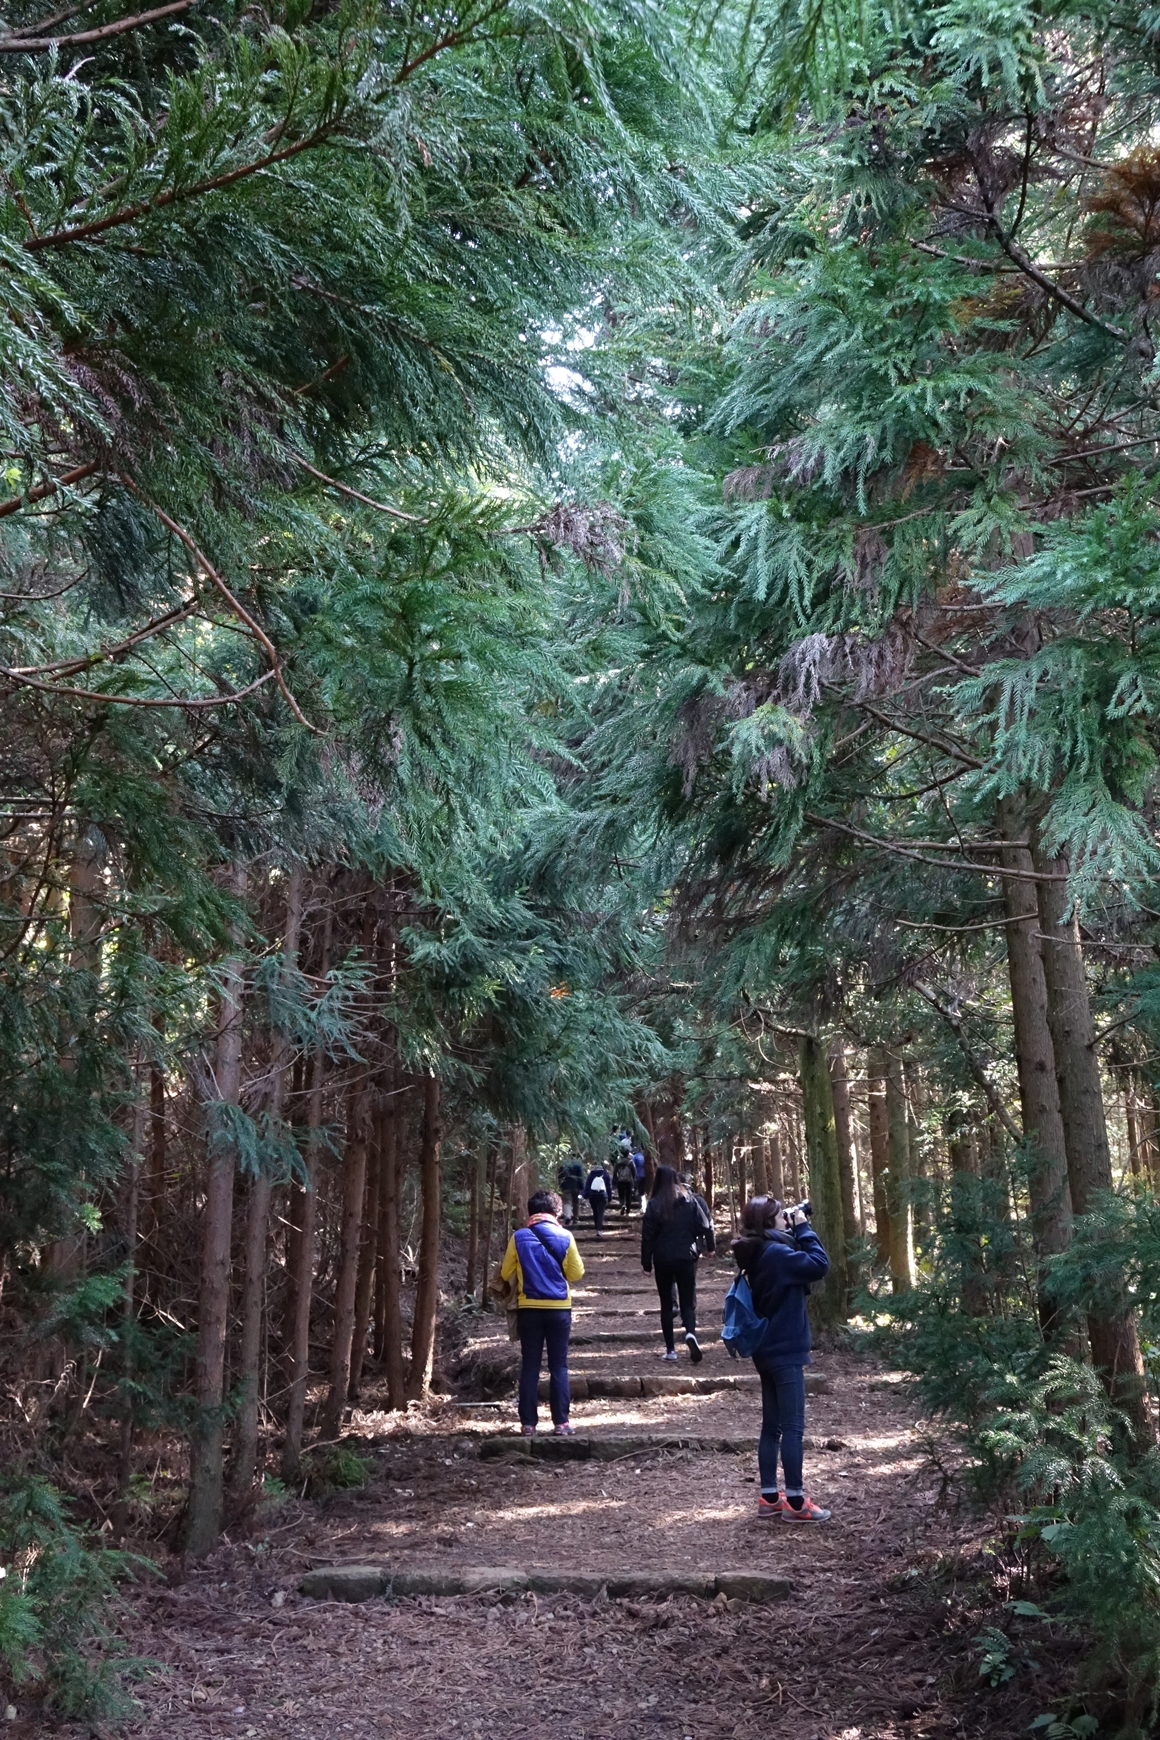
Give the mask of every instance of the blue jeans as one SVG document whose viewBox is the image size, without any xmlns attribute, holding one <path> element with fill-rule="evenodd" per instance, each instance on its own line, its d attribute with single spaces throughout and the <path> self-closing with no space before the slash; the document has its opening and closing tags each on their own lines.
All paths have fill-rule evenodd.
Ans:
<svg viewBox="0 0 1160 1740">
<path fill-rule="evenodd" d="M 572 1317 L 570 1309 L 524 1308 L 517 1311 L 522 1358 L 519 1388 L 519 1418 L 522 1425 L 535 1427 L 538 1420 L 538 1387 L 543 1354 L 546 1346 L 549 1369 L 551 1418 L 556 1425 L 569 1421 L 570 1391 L 567 1361 Z"/>
<path fill-rule="evenodd" d="M 758 1453 L 761 1492 L 768 1496 L 778 1492 L 777 1472 L 779 1451 L 785 1478 L 785 1493 L 796 1496 L 803 1494 L 803 1445 L 805 1414 L 804 1366 L 758 1367 L 762 1388 L 763 1411 Z"/>
</svg>

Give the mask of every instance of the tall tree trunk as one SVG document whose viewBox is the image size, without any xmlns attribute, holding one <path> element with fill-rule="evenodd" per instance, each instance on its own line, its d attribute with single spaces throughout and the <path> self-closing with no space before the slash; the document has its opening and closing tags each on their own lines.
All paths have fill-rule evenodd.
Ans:
<svg viewBox="0 0 1160 1740">
<path fill-rule="evenodd" d="M 1112 1176 L 1095 1034 L 1077 920 L 1067 918 L 1069 899 L 1065 860 L 1052 860 L 1038 848 L 1033 858 L 1044 879 L 1037 884 L 1048 1015 L 1063 1124 L 1072 1206 L 1076 1214 L 1085 1215 L 1097 1206 L 1100 1195 L 1112 1189 Z M 1138 1452 L 1154 1441 L 1136 1322 L 1122 1285 L 1089 1312 L 1088 1322 L 1093 1360 L 1112 1398 L 1130 1420 Z"/>
<path fill-rule="evenodd" d="M 1039 930 L 1039 909 L 1034 882 L 1004 876 L 1007 960 L 1023 1134 L 1031 1149 L 1028 1179 L 1032 1237 L 1038 1261 L 1037 1300 L 1042 1333 L 1049 1343 L 1067 1339 L 1067 1327 L 1051 1299 L 1047 1278 L 1047 1259 L 1067 1248 L 1071 1238 L 1072 1208 L 1064 1130 L 1056 1072 L 1053 1042 L 1047 1014 L 1047 992 Z M 998 826 L 1005 840 L 1018 840 L 1024 827 L 1020 811 L 1010 799 L 998 805 Z M 1005 847 L 1001 859 L 1004 868 L 1027 873 L 1034 868 L 1030 849 L 1013 844 Z"/>
<path fill-rule="evenodd" d="M 514 1125 L 511 1131 L 511 1163 L 508 1185 L 508 1223 L 505 1236 L 524 1223 L 527 1215 L 527 1202 L 531 1191 L 532 1173 L 527 1151 L 527 1135 L 523 1125 Z M 427 1206 L 424 1198 L 424 1213 Z"/>
<path fill-rule="evenodd" d="M 766 1142 L 760 1134 L 755 1134 L 751 1140 L 751 1159 L 754 1196 L 766 1196 L 768 1192 L 768 1181 L 766 1163 Z"/>
<path fill-rule="evenodd" d="M 376 1266 L 381 1168 L 376 1155 L 368 1161 L 365 1209 L 362 1232 L 356 1295 L 349 1392 L 349 1400 L 353 1403 L 359 1394 L 373 1311 Z"/>
<path fill-rule="evenodd" d="M 715 1186 L 713 1153 L 710 1145 L 706 1139 L 703 1152 L 704 1196 L 706 1204 L 712 1217 L 715 1206 Z"/>
<path fill-rule="evenodd" d="M 122 1412 L 118 1464 L 117 1490 L 112 1515 L 114 1531 L 119 1536 L 124 1533 L 127 1521 L 128 1497 L 132 1478 L 135 1411 L 129 1389 L 134 1372 L 133 1333 L 136 1314 L 135 1287 L 138 1270 L 138 1246 L 140 1215 L 140 1182 L 148 1112 L 144 1090 L 144 1069 L 139 1063 L 134 1104 L 132 1144 L 127 1167 L 123 1229 L 126 1268 L 122 1294 L 122 1333 L 121 1376 L 125 1389 L 121 1401 Z"/>
<path fill-rule="evenodd" d="M 317 1215 L 317 1193 L 321 1156 L 326 1060 L 324 1044 L 317 1042 L 311 1060 L 304 1157 L 304 1189 L 295 1195 L 298 1209 L 296 1236 L 291 1245 L 296 1264 L 288 1276 L 287 1337 L 287 1360 L 289 1375 L 287 1414 L 281 1465 L 283 1479 L 291 1485 L 301 1477 L 301 1461 L 310 1366 L 309 1339 L 315 1258 Z M 328 899 L 318 951 L 318 977 L 324 981 L 329 970 L 334 908 Z"/>
<path fill-rule="evenodd" d="M 925 1137 L 919 1114 L 926 1111 L 926 1092 L 920 1069 L 911 1060 L 906 1060 L 903 1067 L 907 1104 L 907 1129 L 912 1220 L 915 1238 L 925 1251 L 929 1247 L 934 1228 L 933 1182 Z"/>
<path fill-rule="evenodd" d="M 1143 1171 L 1143 1146 L 1134 1079 L 1130 1070 L 1121 1072 L 1128 1149 L 1127 1168 L 1133 1179 L 1140 1179 Z"/>
<path fill-rule="evenodd" d="M 841 1167 L 829 1062 L 825 1047 L 814 1037 L 803 1036 L 798 1043 L 806 1140 L 809 1158 L 809 1186 L 813 1224 L 830 1258 L 830 1269 L 824 1281 L 813 1288 L 810 1300 L 811 1314 L 820 1325 L 832 1326 L 848 1317 L 848 1275 L 842 1197 Z"/>
<path fill-rule="evenodd" d="M 69 867 L 67 920 L 69 944 L 69 965 L 74 973 L 87 975 L 87 981 L 73 991 L 80 1003 L 91 1010 L 98 996 L 102 954 L 100 897 L 106 849 L 105 839 L 96 825 L 82 821 L 78 823 Z M 51 1241 L 44 1254 L 43 1277 L 60 1290 L 82 1270 L 87 1240 L 84 1225 L 79 1221 L 62 1237 Z M 39 1344 L 40 1360 L 34 1362 L 39 1376 L 54 1371 L 59 1375 L 67 1362 L 63 1344 L 54 1336 L 51 1348 L 43 1339 Z M 68 1046 L 62 1059 L 63 1072 L 71 1074 L 77 1065 L 74 1049 Z M 73 1042 L 80 1039 L 87 1017 L 79 1016 Z"/>
<path fill-rule="evenodd" d="M 208 1143 L 208 1173 L 203 1217 L 195 1372 L 196 1421 L 191 1433 L 190 1457 L 191 1477 L 185 1544 L 191 1557 L 203 1557 L 216 1543 L 222 1527 L 224 1488 L 223 1457 L 224 1429 L 223 1413 L 230 1274 L 232 1216 L 236 1154 L 221 1117 L 212 1112 Z M 239 954 L 231 954 L 221 965 L 215 1069 L 216 1094 L 220 1104 L 237 1106 L 240 1096 L 243 1028 L 243 963 Z M 229 890 L 237 900 L 245 899 L 246 870 L 237 866 L 229 877 Z"/>
<path fill-rule="evenodd" d="M 656 1123 L 657 1163 L 672 1166 L 677 1172 L 684 1169 L 684 1142 L 679 1110 L 682 1095 L 676 1086 L 663 1104 L 660 1116 Z"/>
<path fill-rule="evenodd" d="M 778 1200 L 784 1200 L 785 1192 L 780 1135 L 775 1125 L 770 1131 L 767 1139 L 766 1160 L 766 1174 L 767 1194 Z"/>
<path fill-rule="evenodd" d="M 1145 1175 L 1154 1190 L 1160 1184 L 1160 1122 L 1156 1100 L 1149 1078 L 1141 1071 L 1138 1077 L 1142 1130 L 1145 1146 Z"/>
<path fill-rule="evenodd" d="M 726 1177 L 731 1227 L 734 1234 L 738 1232 L 739 1210 L 736 1176 L 734 1165 L 734 1145 L 732 1136 L 727 1136 L 722 1143 L 721 1151 Z"/>
<path fill-rule="evenodd" d="M 481 1143 L 478 1155 L 470 1162 L 469 1175 L 469 1225 L 465 1275 L 465 1292 L 468 1297 L 474 1298 L 478 1269 L 482 1214 L 488 1168 L 488 1146 Z"/>
<path fill-rule="evenodd" d="M 378 1289 L 376 1311 L 379 1354 L 387 1373 L 388 1409 L 402 1410 L 406 1403 L 400 1282 L 400 1242 L 399 1133 L 402 1117 L 402 1096 L 398 1090 L 397 1073 L 393 1063 L 386 1077 L 386 1090 L 377 1112 L 377 1144 L 379 1167 L 379 1211 L 377 1265 Z"/>
<path fill-rule="evenodd" d="M 406 1390 L 408 1399 L 419 1400 L 427 1395 L 432 1371 L 437 1316 L 441 1219 L 441 1147 L 442 1131 L 441 1086 L 438 1076 L 428 1069 L 424 1079 L 424 1107 L 420 1164 L 421 1173 L 422 1217 L 410 1362 Z"/>
<path fill-rule="evenodd" d="M 650 1194 L 657 1164 L 658 1144 L 657 1122 L 651 1102 L 646 1099 L 641 1101 L 637 1107 L 637 1115 L 646 1132 L 646 1141 L 644 1145 L 644 1192 L 646 1196 Z"/>
<path fill-rule="evenodd" d="M 486 1301 L 490 1267 L 493 1235 L 499 1154 L 498 1143 L 489 1144 L 490 1150 L 488 1162 L 488 1203 L 480 1275 L 481 1302 Z"/>
<path fill-rule="evenodd" d="M 788 1182 L 788 1192 L 795 1202 L 803 1197 L 805 1190 L 805 1172 L 803 1150 L 803 1142 L 798 1093 L 791 1090 L 787 1100 L 786 1113 L 786 1129 L 788 1140 L 790 1163 Z"/>
<path fill-rule="evenodd" d="M 889 1168 L 889 1122 L 886 1094 L 887 1057 L 884 1046 L 872 1046 L 868 1054 L 868 1114 L 873 1202 L 875 1218 L 876 1261 L 885 1268 L 890 1264 L 891 1242 L 891 1229 L 887 1187 Z"/>
<path fill-rule="evenodd" d="M 960 1302 L 963 1312 L 971 1317 L 985 1315 L 990 1304 L 984 1265 L 976 1159 L 970 1133 L 965 1127 L 961 1113 L 956 1110 L 948 1114 L 945 1129 L 951 1172 L 951 1223 L 961 1264 Z"/>
<path fill-rule="evenodd" d="M 320 1423 L 322 1440 L 330 1442 L 339 1436 L 348 1401 L 359 1264 L 366 1189 L 369 1098 L 363 1070 L 348 1091 L 347 1120 L 343 1162 L 339 1258 L 334 1301 L 334 1317 L 329 1370 L 330 1384 Z"/>
<path fill-rule="evenodd" d="M 902 1060 L 899 1054 L 887 1047 L 885 1084 L 888 1133 L 888 1168 L 885 1183 L 890 1235 L 890 1268 L 893 1292 L 900 1295 L 912 1289 L 915 1279 L 910 1182 L 908 1112 Z"/>
<path fill-rule="evenodd" d="M 234 1431 L 234 1453 L 230 1476 L 229 1496 L 232 1507 L 244 1512 L 253 1502 L 258 1459 L 258 1439 L 263 1313 L 266 1283 L 272 1182 L 269 1172 L 262 1167 L 250 1181 L 245 1239 L 243 1288 L 240 1307 L 241 1327 L 238 1379 L 238 1407 Z M 287 877 L 283 934 L 283 974 L 296 972 L 300 938 L 304 882 L 302 869 L 296 865 Z M 277 1130 L 282 1121 L 287 1071 L 291 1064 L 292 1046 L 288 1034 L 273 1034 L 268 1109 L 271 1130 Z"/>
<path fill-rule="evenodd" d="M 149 1070 L 149 1160 L 143 1219 L 146 1239 L 156 1240 L 163 1214 L 166 1196 L 167 1152 L 167 1127 L 164 1073 L 159 1063 L 152 1063 Z M 161 1020 L 158 1016 L 154 1024 Z"/>
<path fill-rule="evenodd" d="M 858 1209 L 857 1156 L 850 1114 L 849 1083 L 843 1042 L 840 1037 L 831 1042 L 829 1067 L 838 1156 L 844 1245 L 847 1255 L 847 1278 L 850 1295 L 860 1285 L 860 1276 L 856 1260 L 851 1253 L 855 1250 L 860 1236 Z"/>
</svg>

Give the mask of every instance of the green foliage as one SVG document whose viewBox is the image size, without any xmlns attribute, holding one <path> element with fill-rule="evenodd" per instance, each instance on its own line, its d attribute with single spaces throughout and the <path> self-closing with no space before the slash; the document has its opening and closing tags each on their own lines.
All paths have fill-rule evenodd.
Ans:
<svg viewBox="0 0 1160 1740">
<path fill-rule="evenodd" d="M 372 1473 L 371 1463 L 348 1447 L 337 1445 L 314 1451 L 303 1459 L 303 1470 L 306 1482 L 306 1490 L 313 1496 L 323 1495 L 328 1492 L 357 1488 L 366 1484 Z"/>
<path fill-rule="evenodd" d="M 1046 1604 L 1016 1603 L 1012 1609 L 1020 1617 L 1064 1621 L 1086 1640 L 1084 1678 L 1091 1686 L 1119 1682 L 1127 1688 L 1134 1734 L 1146 1730 L 1160 1700 L 1160 1452 L 1130 1455 L 1124 1425 L 1098 1375 L 1087 1363 L 1044 1349 L 1031 1311 L 969 1316 L 946 1285 L 928 1281 L 898 1305 L 894 1348 L 914 1374 L 925 1406 L 960 1425 L 973 1481 L 980 1493 L 1020 1505 L 1019 1540 L 1039 1545 Z M 1151 1197 L 1109 1199 L 1096 1214 L 1077 1219 L 1073 1247 L 1052 1261 L 1052 1292 L 1065 1311 L 1097 1308 L 1114 1275 L 1132 1274 L 1147 1324 L 1153 1293 L 1155 1203 Z M 979 1637 L 980 1674 L 998 1686 L 1020 1669 L 1027 1653 L 998 1628 L 990 1628 Z"/>
<path fill-rule="evenodd" d="M 55 1488 L 40 1476 L 13 1466 L 0 1474 L 0 1664 L 11 1688 L 33 1689 L 58 1716 L 69 1721 L 125 1716 L 133 1706 L 123 1687 L 124 1675 L 142 1672 L 148 1665 L 124 1655 L 116 1626 L 117 1584 L 145 1563 L 92 1544 L 69 1518 L 67 1505 Z"/>
</svg>

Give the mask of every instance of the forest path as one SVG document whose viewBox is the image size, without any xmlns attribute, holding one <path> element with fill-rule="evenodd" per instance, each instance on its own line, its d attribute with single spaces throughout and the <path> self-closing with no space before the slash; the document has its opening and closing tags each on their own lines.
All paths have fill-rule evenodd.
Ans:
<svg viewBox="0 0 1160 1740">
<path fill-rule="evenodd" d="M 143 1600 L 133 1648 L 166 1661 L 172 1672 L 144 1688 L 142 1737 L 172 1740 L 330 1740 L 398 1735 L 409 1740 L 681 1740 L 890 1740 L 999 1734 L 966 1643 L 979 1624 L 947 1564 L 978 1526 L 960 1525 L 939 1505 L 940 1482 L 898 1377 L 863 1357 L 830 1351 L 820 1363 L 831 1387 L 807 1404 L 807 1488 L 834 1513 L 828 1526 L 758 1522 L 755 1454 L 632 1449 L 619 1461 L 540 1461 L 514 1440 L 515 1405 L 463 1412 L 449 1405 L 405 1417 L 359 1412 L 352 1427 L 375 1470 L 366 1487 L 271 1514 L 267 1534 Z M 306 1568 L 341 1563 L 456 1569 L 479 1565 L 618 1573 L 752 1570 L 790 1579 L 790 1598 L 767 1606 L 675 1594 L 665 1599 L 522 1594 L 372 1599 L 360 1605 L 305 1599 L 297 1589 Z M 673 1372 L 662 1361 L 655 1293 L 639 1268 L 639 1220 L 601 1241 L 580 1233 L 588 1271 L 576 1323 L 638 1340 L 577 1346 L 574 1369 L 631 1379 Z M 756 1440 L 761 1400 L 746 1387 L 689 1394 L 631 1395 L 576 1402 L 572 1417 L 580 1434 L 637 1440 L 647 1435 Z M 701 1264 L 706 1320 L 717 1321 L 729 1268 L 724 1261 Z M 699 1375 L 734 1377 L 724 1348 L 709 1345 Z M 481 1440 L 507 1436 L 513 1455 L 480 1459 Z M 682 1348 L 678 1376 L 693 1371 Z"/>
</svg>

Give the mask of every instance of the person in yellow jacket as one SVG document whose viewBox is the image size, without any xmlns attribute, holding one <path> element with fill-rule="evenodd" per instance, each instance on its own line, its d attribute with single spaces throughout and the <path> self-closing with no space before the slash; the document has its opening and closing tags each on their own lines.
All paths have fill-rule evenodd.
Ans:
<svg viewBox="0 0 1160 1740">
<path fill-rule="evenodd" d="M 519 1392 L 519 1415 L 522 1435 L 532 1436 L 537 1428 L 539 1375 L 545 1347 L 548 1355 L 551 1417 L 556 1435 L 571 1435 L 568 1355 L 571 1327 L 571 1283 L 581 1280 L 585 1268 L 573 1235 L 560 1222 L 562 1199 L 554 1192 L 538 1191 L 528 1200 L 528 1223 L 512 1234 L 499 1271 L 503 1280 L 517 1279 L 518 1323 L 522 1356 Z"/>
</svg>

